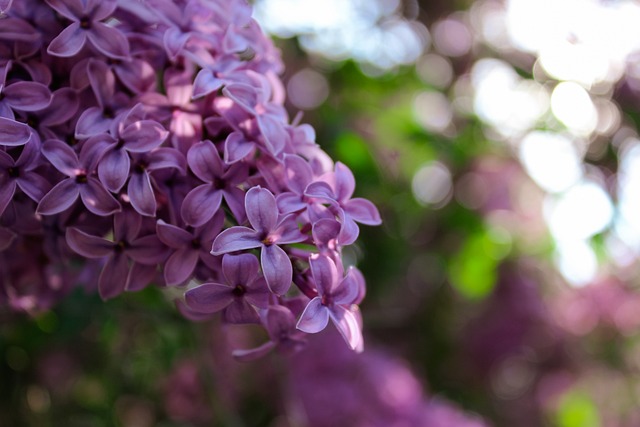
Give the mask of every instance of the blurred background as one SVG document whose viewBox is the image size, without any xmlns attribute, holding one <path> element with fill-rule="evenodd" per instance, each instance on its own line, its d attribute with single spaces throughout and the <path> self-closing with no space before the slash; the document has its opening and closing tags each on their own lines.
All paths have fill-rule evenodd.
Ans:
<svg viewBox="0 0 640 427">
<path fill-rule="evenodd" d="M 254 15 L 282 51 L 289 112 L 315 127 L 319 144 L 335 159 L 347 164 L 357 177 L 356 195 L 374 201 L 385 223 L 377 228 L 361 227 L 361 239 L 344 254 L 367 278 L 368 294 L 362 306 L 367 350 L 361 355 L 351 354 L 339 341 L 328 355 L 325 343 L 336 339 L 330 331 L 316 336 L 305 352 L 289 358 L 277 354 L 251 364 L 236 363 L 229 351 L 262 342 L 245 329 L 222 328 L 216 321 L 196 323 L 183 319 L 170 302 L 177 294 L 153 288 L 106 302 L 77 291 L 52 310 L 34 317 L 0 312 L 0 427 L 27 426 L 380 426 L 468 427 L 487 426 L 640 427 L 640 295 L 638 274 L 640 243 L 640 3 L 620 0 L 256 0 Z"/>
</svg>

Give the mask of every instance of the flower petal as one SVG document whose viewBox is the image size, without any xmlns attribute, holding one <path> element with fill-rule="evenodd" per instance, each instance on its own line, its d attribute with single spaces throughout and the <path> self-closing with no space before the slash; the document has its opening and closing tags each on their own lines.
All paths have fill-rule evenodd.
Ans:
<svg viewBox="0 0 640 427">
<path fill-rule="evenodd" d="M 85 257 L 95 259 L 105 257 L 114 252 L 114 243 L 107 240 L 101 237 L 90 235 L 76 228 L 71 227 L 66 229 L 65 237 L 70 248 L 75 252 Z"/>
<path fill-rule="evenodd" d="M 262 247 L 261 256 L 261 264 L 264 276 L 271 291 L 278 295 L 282 295 L 287 292 L 291 284 L 293 271 L 291 261 L 283 249 L 276 245 L 271 245 Z"/>
<path fill-rule="evenodd" d="M 227 306 L 223 313 L 223 322 L 230 324 L 237 324 L 260 323 L 260 318 L 255 308 L 242 298 L 237 298 L 228 306 Z"/>
<path fill-rule="evenodd" d="M 329 309 L 328 312 L 331 319 L 334 324 L 351 349 L 355 350 L 361 347 L 363 341 L 361 328 L 355 315 L 348 309 L 342 306 L 336 305 Z"/>
<path fill-rule="evenodd" d="M 98 165 L 98 176 L 100 180 L 109 191 L 114 192 L 118 192 L 124 185 L 129 175 L 130 167 L 130 159 L 128 153 L 124 150 L 120 148 L 116 148 L 107 151 L 101 159 Z"/>
<path fill-rule="evenodd" d="M 18 146 L 26 144 L 31 139 L 31 132 L 29 126 L 11 119 L 3 117 L 0 117 L 0 145 L 5 146 Z"/>
<path fill-rule="evenodd" d="M 16 186 L 16 180 L 12 179 L 8 179 L 4 182 L 0 181 L 0 214 L 4 213 L 6 208 L 12 200 L 15 192 Z"/>
<path fill-rule="evenodd" d="M 35 172 L 24 173 L 20 178 L 16 180 L 17 184 L 26 195 L 36 202 L 39 202 L 46 193 L 51 189 L 51 185 L 48 180 L 47 180 Z"/>
<path fill-rule="evenodd" d="M 185 302 L 188 307 L 202 313 L 213 313 L 222 310 L 234 301 L 234 297 L 232 293 L 232 288 L 221 284 L 213 283 L 206 283 L 189 290 L 185 293 Z"/>
<path fill-rule="evenodd" d="M 313 173 L 308 162 L 298 155 L 284 154 L 285 176 L 289 189 L 298 194 L 298 195 L 303 193 L 306 187 L 313 180 Z"/>
<path fill-rule="evenodd" d="M 290 335 L 295 328 L 296 324 L 295 318 L 290 310 L 283 306 L 272 306 L 267 310 L 266 317 L 266 328 L 270 338 L 276 342 L 286 336 Z"/>
<path fill-rule="evenodd" d="M 314 254 L 310 258 L 309 262 L 312 273 L 318 292 L 321 296 L 326 295 L 332 295 L 342 278 L 341 273 L 333 260 L 325 255 Z"/>
<path fill-rule="evenodd" d="M 184 247 L 173 253 L 166 262 L 164 268 L 164 275 L 166 283 L 169 286 L 179 285 L 187 281 L 191 276 L 196 266 L 199 256 L 198 251 L 188 247 Z"/>
<path fill-rule="evenodd" d="M 105 300 L 110 299 L 120 294 L 125 290 L 129 269 L 127 258 L 121 254 L 109 258 L 106 263 L 100 275 L 98 282 L 99 293 L 102 299 Z"/>
<path fill-rule="evenodd" d="M 213 242 L 211 253 L 214 255 L 221 255 L 227 253 L 249 249 L 257 248 L 263 245 L 260 239 L 259 233 L 254 230 L 247 227 L 240 226 L 236 226 L 227 229 L 220 233 Z"/>
<path fill-rule="evenodd" d="M 120 132 L 120 138 L 125 141 L 124 148 L 129 151 L 142 153 L 150 151 L 158 147 L 162 144 L 169 134 L 160 123 L 150 120 L 140 120 L 129 125 Z"/>
<path fill-rule="evenodd" d="M 146 216 L 155 217 L 157 208 L 155 196 L 149 175 L 146 171 L 139 173 L 133 173 L 130 178 L 127 188 L 131 204 L 138 213 Z"/>
<path fill-rule="evenodd" d="M 131 242 L 131 246 L 126 249 L 126 254 L 137 262 L 147 265 L 154 265 L 163 262 L 167 257 L 167 249 L 160 241 L 156 235 L 149 235 L 137 239 L 133 242 Z"/>
<path fill-rule="evenodd" d="M 70 57 L 76 55 L 81 50 L 85 43 L 87 38 L 87 32 L 81 28 L 79 22 L 73 22 L 60 33 L 56 38 L 52 40 L 47 49 L 48 53 L 54 56 L 63 57 Z"/>
<path fill-rule="evenodd" d="M 382 222 L 378 211 L 374 204 L 368 200 L 361 198 L 354 198 L 343 204 L 344 211 L 356 221 L 368 225 L 380 225 Z"/>
<path fill-rule="evenodd" d="M 259 272 L 259 263 L 256 257 L 251 254 L 228 255 L 228 254 L 223 256 L 222 265 L 222 270 L 227 284 L 233 287 L 240 285 L 244 287 L 251 282 L 252 282 Z"/>
<path fill-rule="evenodd" d="M 157 266 L 153 265 L 145 265 L 134 262 L 129 271 L 126 282 L 125 290 L 130 291 L 138 291 L 143 289 L 155 280 L 157 276 Z"/>
<path fill-rule="evenodd" d="M 187 153 L 187 163 L 195 175 L 204 182 L 212 183 L 217 179 L 221 178 L 224 173 L 224 165 L 216 147 L 209 141 L 201 141 L 192 146 Z"/>
<path fill-rule="evenodd" d="M 156 233 L 161 242 L 170 247 L 175 249 L 179 249 L 190 244 L 195 239 L 193 235 L 182 228 L 167 223 L 161 219 L 156 223 Z"/>
<path fill-rule="evenodd" d="M 203 97 L 209 94 L 218 90 L 223 86 L 224 82 L 222 79 L 217 78 L 211 70 L 206 69 L 202 69 L 196 76 L 194 82 L 193 93 L 192 98 L 195 99 Z"/>
<path fill-rule="evenodd" d="M 334 304 L 343 305 L 349 305 L 354 304 L 361 291 L 361 285 L 362 285 L 360 272 L 354 267 L 350 267 L 345 277 L 336 288 L 333 294 L 333 300 Z"/>
<path fill-rule="evenodd" d="M 224 152 L 224 161 L 228 164 L 232 164 L 243 159 L 249 155 L 255 147 L 255 143 L 247 140 L 241 132 L 232 132 L 225 141 Z"/>
<path fill-rule="evenodd" d="M 73 179 L 69 178 L 61 181 L 48 192 L 40 201 L 35 212 L 41 215 L 53 215 L 64 211 L 74 204 L 80 193 L 77 185 Z"/>
<path fill-rule="evenodd" d="M 99 51 L 106 56 L 114 59 L 127 60 L 130 54 L 130 49 L 128 41 L 125 35 L 117 29 L 100 22 L 93 22 L 91 29 L 87 32 L 86 36 Z"/>
<path fill-rule="evenodd" d="M 202 184 L 189 192 L 182 203 L 181 212 L 182 217 L 186 224 L 196 227 L 203 225 L 213 217 L 220 207 L 222 199 L 222 192 L 210 184 Z"/>
<path fill-rule="evenodd" d="M 265 356 L 275 348 L 276 344 L 271 341 L 269 341 L 259 346 L 251 349 L 239 349 L 233 350 L 232 355 L 235 360 L 242 362 L 248 362 L 257 360 Z"/>
<path fill-rule="evenodd" d="M 355 189 L 355 179 L 353 174 L 347 166 L 340 162 L 336 162 L 335 169 L 335 183 L 337 200 L 342 203 L 350 199 Z"/>
<path fill-rule="evenodd" d="M 288 244 L 301 242 L 306 240 L 308 237 L 301 233 L 296 220 L 296 217 L 293 213 L 283 218 L 275 229 L 270 235 L 270 236 L 274 238 L 274 242 L 280 244 Z"/>
<path fill-rule="evenodd" d="M 107 216 L 117 212 L 121 211 L 121 205 L 103 186 L 98 180 L 92 177 L 88 177 L 86 183 L 78 186 L 83 203 L 88 210 L 97 215 L 102 216 Z"/>
<path fill-rule="evenodd" d="M 69 146 L 63 142 L 58 140 L 48 140 L 43 143 L 41 149 L 42 153 L 53 165 L 57 169 L 64 174 L 70 177 L 75 177 L 80 171 L 80 167 L 78 158 L 74 150 Z"/>
<path fill-rule="evenodd" d="M 296 326 L 297 329 L 307 333 L 316 333 L 325 329 L 328 323 L 329 317 L 329 311 L 322 303 L 320 297 L 314 297 L 308 304 L 302 314 Z"/>
<path fill-rule="evenodd" d="M 44 109 L 50 104 L 52 97 L 51 93 L 46 85 L 37 82 L 19 81 L 5 87 L 3 92 L 6 100 L 13 109 L 24 111 L 36 111 Z"/>
<path fill-rule="evenodd" d="M 245 210 L 249 221 L 255 230 L 261 233 L 268 233 L 272 231 L 277 224 L 278 211 L 275 198 L 269 190 L 257 186 L 252 188 L 246 193 L 245 200 Z"/>
</svg>

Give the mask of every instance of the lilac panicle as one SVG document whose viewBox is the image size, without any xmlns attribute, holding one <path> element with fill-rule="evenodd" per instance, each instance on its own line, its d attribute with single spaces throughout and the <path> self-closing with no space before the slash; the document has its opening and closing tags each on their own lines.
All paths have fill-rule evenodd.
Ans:
<svg viewBox="0 0 640 427">
<path fill-rule="evenodd" d="M 258 323 L 267 331 L 270 340 L 258 348 L 235 351 L 237 360 L 255 359 L 274 349 L 287 352 L 300 350 L 308 333 L 318 332 L 332 320 L 352 349 L 362 349 L 361 320 L 357 306 L 364 296 L 364 279 L 356 268 L 342 268 L 342 248 L 356 240 L 360 224 L 379 225 L 380 216 L 371 202 L 353 196 L 356 181 L 347 166 L 333 161 L 316 143 L 313 127 L 290 120 L 284 107 L 285 91 L 278 75 L 284 70 L 276 47 L 261 31 L 246 0 L 21 0 L 0 0 L 0 247 L 0 304 L 28 312 L 49 308 L 78 285 L 96 291 L 105 299 L 152 285 L 188 287 L 184 298 L 175 301 L 180 312 L 196 321 L 221 314 L 226 323 Z"/>
</svg>

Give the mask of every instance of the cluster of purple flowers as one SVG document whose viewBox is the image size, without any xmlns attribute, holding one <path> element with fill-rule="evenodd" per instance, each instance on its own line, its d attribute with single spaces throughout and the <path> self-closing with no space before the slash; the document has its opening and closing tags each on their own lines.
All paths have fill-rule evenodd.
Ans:
<svg viewBox="0 0 640 427">
<path fill-rule="evenodd" d="M 319 332 L 332 321 L 353 350 L 362 348 L 361 321 L 357 306 L 365 294 L 364 278 L 356 268 L 342 266 L 341 247 L 354 243 L 359 233 L 358 224 L 379 225 L 380 217 L 372 202 L 352 197 L 356 182 L 347 166 L 332 161 L 315 142 L 314 129 L 289 118 L 283 106 L 284 92 L 278 74 L 282 68 L 276 49 L 251 17 L 251 7 L 242 0 L 19 0 L 0 0 L 0 304 L 29 312 L 48 308 L 77 285 L 96 286 L 104 300 L 152 284 L 190 287 L 178 304 L 183 313 L 194 320 L 220 311 L 226 323 L 262 323 L 271 340 L 260 348 L 236 352 L 239 358 L 252 359 L 274 348 L 295 349 L 303 342 L 305 333 Z"/>
</svg>

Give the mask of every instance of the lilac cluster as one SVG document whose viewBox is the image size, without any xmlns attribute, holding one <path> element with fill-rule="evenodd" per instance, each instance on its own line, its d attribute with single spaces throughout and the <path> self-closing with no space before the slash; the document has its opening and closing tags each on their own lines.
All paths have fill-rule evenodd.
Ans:
<svg viewBox="0 0 640 427">
<path fill-rule="evenodd" d="M 355 177 L 343 163 L 334 163 L 317 145 L 312 127 L 289 119 L 283 106 L 284 92 L 278 74 L 282 68 L 276 49 L 251 17 L 251 7 L 242 0 L 19 0 L 0 0 L 0 304 L 31 312 L 48 308 L 75 286 L 95 287 L 104 299 L 153 285 L 190 287 L 178 304 L 183 313 L 194 320 L 219 312 L 226 323 L 262 323 L 271 340 L 257 349 L 237 351 L 237 357 L 250 360 L 274 348 L 297 349 L 306 334 L 323 330 L 331 319 L 352 349 L 362 348 L 361 321 L 357 306 L 365 294 L 363 277 L 355 267 L 343 267 L 341 249 L 357 240 L 359 223 L 377 226 L 381 218 L 371 202 L 354 197 Z"/>
</svg>

